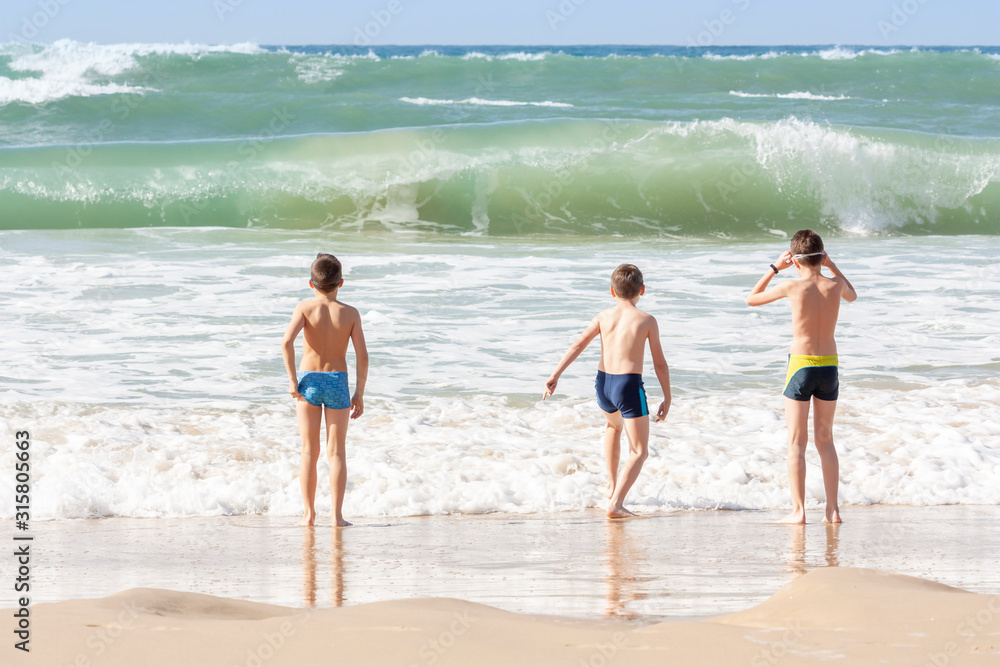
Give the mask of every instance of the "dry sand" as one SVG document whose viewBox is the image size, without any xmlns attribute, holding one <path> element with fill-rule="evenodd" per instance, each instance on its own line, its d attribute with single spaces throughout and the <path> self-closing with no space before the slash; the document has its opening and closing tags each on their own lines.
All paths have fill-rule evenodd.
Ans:
<svg viewBox="0 0 1000 667">
<path fill-rule="evenodd" d="M 404 600 L 310 611 L 166 590 L 133 589 L 104 598 L 35 605 L 32 609 L 32 653 L 27 656 L 6 648 L 4 665 L 163 667 L 198 665 L 264 667 L 326 665 L 540 665 L 744 665 L 990 665 L 1000 665 L 1000 596 L 971 593 L 925 580 L 860 568 L 820 567 L 794 580 L 766 601 L 746 611 L 705 620 L 664 622 L 645 626 L 517 614 L 461 600 L 441 598 Z"/>
</svg>

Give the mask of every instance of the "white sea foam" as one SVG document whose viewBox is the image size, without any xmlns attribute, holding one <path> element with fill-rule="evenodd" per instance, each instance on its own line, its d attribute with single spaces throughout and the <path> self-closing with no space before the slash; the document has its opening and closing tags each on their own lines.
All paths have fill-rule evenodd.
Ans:
<svg viewBox="0 0 1000 667">
<path fill-rule="evenodd" d="M 461 100 L 441 99 L 434 99 L 421 97 L 415 98 L 403 97 L 398 100 L 409 103 L 419 105 L 454 105 L 461 104 L 483 106 L 528 106 L 551 107 L 573 107 L 573 104 L 550 101 L 535 102 L 521 101 L 497 100 L 488 100 L 474 97 Z"/>
<path fill-rule="evenodd" d="M 890 49 L 886 50 L 878 49 L 867 49 L 855 50 L 839 46 L 830 49 L 822 50 L 815 54 L 825 60 L 852 60 L 860 56 L 871 55 L 892 55 L 900 52 L 896 49 Z"/>
<path fill-rule="evenodd" d="M 89 84 L 81 81 L 63 80 L 55 80 L 51 78 L 30 79 L 11 79 L 0 76 L 0 106 L 17 101 L 33 104 L 38 104 L 71 96 L 86 97 L 120 93 L 141 94 L 150 89 L 144 87 L 115 84 Z"/>
<path fill-rule="evenodd" d="M 832 96 L 815 94 L 808 92 L 799 92 L 767 94 L 750 93 L 730 90 L 729 94 L 733 96 L 748 98 L 769 98 L 792 99 L 801 99 L 823 101 L 841 100 L 854 99 L 854 98 L 842 95 L 838 96 Z"/>
<path fill-rule="evenodd" d="M 500 60 L 515 60 L 527 62 L 544 60 L 553 54 L 549 52 L 525 53 L 527 52 L 513 52 L 501 54 L 496 57 Z"/>
<path fill-rule="evenodd" d="M 327 56 L 308 56 L 295 59 L 295 71 L 301 81 L 307 84 L 327 83 L 334 80 L 344 74 L 343 58 Z"/>
<path fill-rule="evenodd" d="M 31 426 L 34 441 L 32 455 L 40 464 L 34 480 L 36 519 L 108 516 L 178 516 L 261 513 L 291 516 L 302 512 L 297 476 L 299 449 L 293 408 L 278 400 L 272 405 L 231 411 L 52 404 L 2 406 L 5 422 Z M 602 420 L 591 399 L 564 399 L 524 407 L 509 406 L 505 397 L 467 395 L 408 406 L 382 399 L 369 399 L 366 418 L 353 425 L 349 440 L 349 480 L 345 510 L 349 516 L 402 516 L 451 513 L 546 512 L 601 507 L 605 502 L 596 489 L 605 480 L 601 446 Z M 918 391 L 847 392 L 841 402 L 837 428 L 843 504 L 912 504 L 997 503 L 1000 480 L 1000 450 L 993 445 L 1000 437 L 1000 387 L 996 383 L 972 385 L 954 381 Z M 708 394 L 686 392 L 677 400 L 667 423 L 653 426 L 650 457 L 630 495 L 632 506 L 643 511 L 698 509 L 774 509 L 788 506 L 784 421 L 776 392 L 746 391 Z M 811 449 L 807 456 L 807 506 L 821 508 L 824 497 L 819 460 Z M 319 512 L 330 512 L 327 459 L 321 457 Z M 12 467 L 14 454 L 8 449 L 0 460 Z M 9 507 L 0 516 L 11 518 Z"/>
<path fill-rule="evenodd" d="M 150 86 L 132 85 L 110 82 L 96 83 L 94 79 L 118 76 L 139 66 L 136 59 L 144 56 L 177 54 L 198 57 L 206 53 L 227 52 L 251 54 L 263 52 L 256 45 L 247 43 L 224 46 L 215 46 L 192 44 L 119 44 L 103 45 L 63 39 L 46 46 L 10 43 L 0 46 L 0 54 L 11 56 L 10 69 L 20 72 L 39 73 L 37 77 L 14 79 L 0 76 L 0 105 L 16 101 L 38 104 L 73 96 L 87 96 L 122 93 L 141 93 L 150 90 Z"/>
<path fill-rule="evenodd" d="M 707 53 L 700 57 L 708 60 L 721 61 L 731 60 L 740 61 L 767 60 L 785 56 L 800 57 L 819 57 L 825 60 L 853 60 L 860 56 L 871 55 L 892 55 L 900 52 L 895 49 L 862 49 L 858 50 L 838 46 L 817 51 L 801 51 L 797 52 L 772 50 L 762 54 L 735 54 L 723 55 L 711 53 Z"/>
<path fill-rule="evenodd" d="M 326 57 L 344 60 L 359 60 L 378 61 L 383 60 L 370 48 L 366 54 L 342 54 L 338 53 L 330 54 L 322 54 Z M 436 55 L 436 52 L 430 51 L 423 54 L 432 55 Z M 408 57 L 400 57 L 403 58 L 410 58 Z"/>
<path fill-rule="evenodd" d="M 723 55 L 708 53 L 704 54 L 703 58 L 707 60 L 721 61 L 732 60 L 738 61 L 767 60 L 790 54 L 786 52 L 769 51 L 763 54 L 753 54 L 739 55 L 735 54 L 729 55 Z"/>
<path fill-rule="evenodd" d="M 463 55 L 460 59 L 467 60 L 484 60 L 488 61 L 499 60 L 515 60 L 524 62 L 541 61 L 554 54 L 550 52 L 539 52 L 535 53 L 521 52 L 511 52 L 492 55 L 476 51 L 472 51 Z"/>
<path fill-rule="evenodd" d="M 823 50 L 815 54 L 825 60 L 852 60 L 863 54 L 863 51 L 858 51 L 841 47 L 834 47 L 834 48 Z"/>
</svg>

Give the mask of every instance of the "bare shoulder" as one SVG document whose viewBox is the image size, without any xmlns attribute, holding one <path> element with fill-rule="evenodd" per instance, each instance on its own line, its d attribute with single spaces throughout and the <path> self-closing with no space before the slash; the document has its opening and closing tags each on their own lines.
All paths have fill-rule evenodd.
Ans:
<svg viewBox="0 0 1000 667">
<path fill-rule="evenodd" d="M 642 326 L 652 325 L 656 323 L 655 317 L 651 314 L 645 311 L 636 308 L 632 317 L 633 321 Z"/>
<path fill-rule="evenodd" d="M 336 308 L 340 311 L 338 316 L 344 324 L 350 323 L 351 326 L 358 325 L 362 323 L 360 312 L 357 308 L 343 302 L 337 301 L 336 304 Z"/>
<path fill-rule="evenodd" d="M 658 324 L 656 318 L 651 314 L 641 310 L 642 314 L 639 320 L 641 326 L 648 331 L 658 331 Z"/>
<path fill-rule="evenodd" d="M 826 280 L 828 285 L 833 289 L 839 290 L 846 286 L 846 281 L 839 277 L 828 277 L 824 276 L 823 278 Z"/>
<path fill-rule="evenodd" d="M 592 320 L 592 322 L 597 322 L 599 323 L 608 321 L 610 319 L 615 317 L 616 313 L 616 307 L 611 307 L 597 313 Z"/>
<path fill-rule="evenodd" d="M 792 278 L 778 283 L 773 289 L 776 295 L 783 296 L 791 298 L 795 295 L 801 293 L 807 286 L 805 280 L 798 278 Z"/>
</svg>

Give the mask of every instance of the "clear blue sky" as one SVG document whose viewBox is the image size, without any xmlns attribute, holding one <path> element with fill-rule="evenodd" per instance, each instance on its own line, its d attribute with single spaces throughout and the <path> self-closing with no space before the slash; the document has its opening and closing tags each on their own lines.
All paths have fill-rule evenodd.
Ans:
<svg viewBox="0 0 1000 667">
<path fill-rule="evenodd" d="M 370 0 L 37 0 L 4 0 L 0 9 L 0 41 L 11 41 L 11 35 L 43 43 L 65 38 L 103 43 L 162 42 L 293 44 L 351 44 L 367 38 L 374 44 L 642 44 L 763 45 L 788 44 L 951 45 L 997 45 L 1000 41 L 1000 2 L 993 0 L 710 0 Z M 368 37 L 358 35 L 367 28 Z"/>
</svg>

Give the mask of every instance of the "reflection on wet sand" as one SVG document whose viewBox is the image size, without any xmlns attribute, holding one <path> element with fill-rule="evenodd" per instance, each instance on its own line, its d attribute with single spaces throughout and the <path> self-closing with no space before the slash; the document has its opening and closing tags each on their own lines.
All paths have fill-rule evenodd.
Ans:
<svg viewBox="0 0 1000 667">
<path fill-rule="evenodd" d="M 810 569 L 819 566 L 819 563 L 809 564 L 807 558 L 806 525 L 791 525 L 787 527 L 790 532 L 789 548 L 786 554 L 787 569 L 797 576 L 804 574 Z M 824 562 L 825 566 L 839 566 L 839 532 L 841 524 L 824 524 L 826 542 L 825 543 Z"/>
<path fill-rule="evenodd" d="M 343 540 L 343 530 L 338 527 L 332 528 L 331 549 L 332 596 L 332 607 L 341 607 L 344 603 L 344 576 L 343 569 L 344 563 Z"/>
<path fill-rule="evenodd" d="M 301 553 L 303 582 L 302 591 L 303 607 L 312 608 L 316 607 L 317 591 L 317 557 L 315 545 L 315 527 L 303 527 L 303 539 Z M 344 564 L 343 531 L 334 527 L 332 531 L 330 555 L 331 561 L 332 592 L 331 603 L 333 607 L 341 607 L 344 603 Z"/>
<path fill-rule="evenodd" d="M 798 576 L 806 573 L 805 534 L 806 526 L 793 524 L 788 527 L 791 532 L 789 547 L 786 557 L 789 571 Z"/>
<path fill-rule="evenodd" d="M 644 569 L 645 557 L 645 549 L 629 538 L 629 521 L 607 521 L 606 525 L 605 542 L 605 557 L 607 568 L 605 617 L 627 620 L 635 620 L 637 613 L 629 608 L 629 603 L 645 599 L 648 593 L 642 589 L 649 579 L 636 574 Z"/>
<path fill-rule="evenodd" d="M 839 532 L 841 524 L 825 524 L 826 532 L 826 564 L 829 566 L 839 566 L 838 552 L 839 548 Z"/>
<path fill-rule="evenodd" d="M 315 533 L 313 527 L 307 526 L 303 528 L 303 540 L 301 552 L 302 561 L 303 583 L 303 590 L 302 594 L 303 602 L 303 606 L 307 608 L 314 608 L 316 603 L 316 566 L 315 543 Z"/>
</svg>

